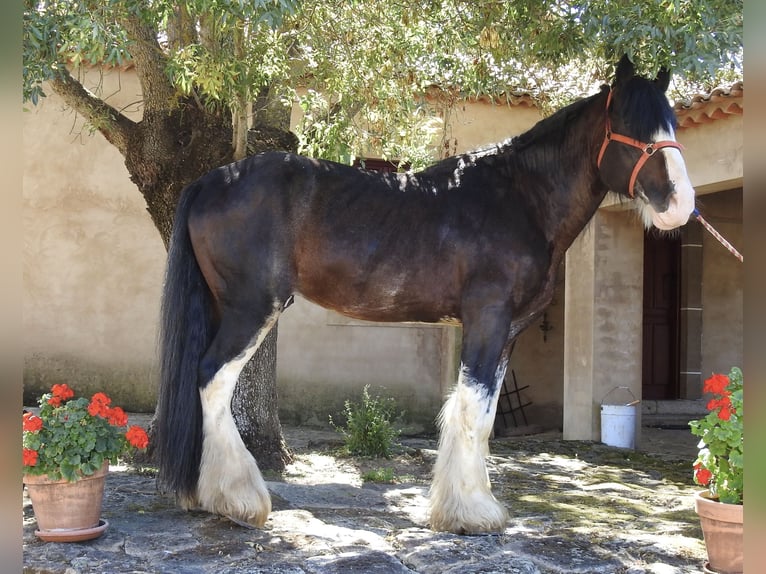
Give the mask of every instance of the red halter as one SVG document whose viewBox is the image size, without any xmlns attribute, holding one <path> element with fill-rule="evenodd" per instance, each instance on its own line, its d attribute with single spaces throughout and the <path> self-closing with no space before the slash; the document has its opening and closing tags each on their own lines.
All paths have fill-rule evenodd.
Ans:
<svg viewBox="0 0 766 574">
<path fill-rule="evenodd" d="M 609 116 L 609 107 L 613 93 L 610 88 L 606 102 L 606 113 L 605 136 L 598 156 L 597 165 L 599 168 L 604 154 L 610 142 L 614 141 L 628 145 L 641 150 L 642 154 L 638 159 L 633 169 L 630 179 L 628 189 L 628 194 L 632 199 L 634 196 L 634 185 L 640 170 L 648 159 L 657 150 L 666 147 L 672 147 L 682 150 L 683 146 L 678 142 L 671 140 L 647 143 L 612 132 Z"/>
</svg>

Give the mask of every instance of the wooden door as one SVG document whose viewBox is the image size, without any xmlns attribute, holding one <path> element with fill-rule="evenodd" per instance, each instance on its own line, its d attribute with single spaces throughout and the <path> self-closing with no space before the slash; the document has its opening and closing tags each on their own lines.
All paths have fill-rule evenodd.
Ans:
<svg viewBox="0 0 766 574">
<path fill-rule="evenodd" d="M 679 300 L 681 243 L 680 235 L 666 236 L 651 231 L 644 234 L 644 291 L 642 395 L 644 399 L 659 400 L 679 399 Z"/>
</svg>

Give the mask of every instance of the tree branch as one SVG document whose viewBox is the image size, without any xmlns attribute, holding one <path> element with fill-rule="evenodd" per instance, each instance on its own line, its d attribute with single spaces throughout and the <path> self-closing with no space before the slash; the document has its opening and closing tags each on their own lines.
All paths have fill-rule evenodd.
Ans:
<svg viewBox="0 0 766 574">
<path fill-rule="evenodd" d="M 197 42 L 198 37 L 195 25 L 196 23 L 189 13 L 187 5 L 180 3 L 173 7 L 173 17 L 169 18 L 167 26 L 168 44 L 171 50 L 177 50 Z"/>
<path fill-rule="evenodd" d="M 232 111 L 232 121 L 233 135 L 232 146 L 234 149 L 234 159 L 237 160 L 243 159 L 247 153 L 248 125 L 248 109 L 246 92 L 247 88 L 243 87 L 238 89 Z M 233 34 L 234 48 L 234 57 L 238 59 L 243 59 L 245 55 L 244 43 L 247 30 L 244 24 L 241 26 L 235 26 Z"/>
<path fill-rule="evenodd" d="M 157 32 L 154 27 L 142 20 L 137 14 L 126 14 L 120 21 L 133 43 L 130 47 L 130 51 L 141 86 L 145 105 L 145 115 L 158 110 L 167 110 L 176 107 L 178 99 L 176 90 L 170 81 L 166 73 L 167 56 L 163 51 L 157 39 Z"/>
<path fill-rule="evenodd" d="M 128 143 L 131 134 L 136 128 L 136 123 L 126 116 L 119 112 L 89 91 L 79 82 L 72 77 L 68 70 L 64 70 L 61 76 L 50 81 L 51 88 L 71 107 L 81 115 L 113 145 L 125 156 L 127 152 Z"/>
</svg>

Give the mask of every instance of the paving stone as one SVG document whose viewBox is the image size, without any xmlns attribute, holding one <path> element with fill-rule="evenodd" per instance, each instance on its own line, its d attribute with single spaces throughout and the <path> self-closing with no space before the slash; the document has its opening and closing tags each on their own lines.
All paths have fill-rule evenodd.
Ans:
<svg viewBox="0 0 766 574">
<path fill-rule="evenodd" d="M 651 450 L 634 452 L 590 442 L 563 441 L 557 433 L 520 437 L 502 437 L 492 441 L 488 467 L 496 496 L 509 508 L 511 519 L 502 535 L 462 536 L 430 531 L 427 522 L 427 494 L 436 443 L 430 436 L 414 439 L 392 460 L 338 458 L 331 434 L 305 429 L 285 428 L 286 440 L 296 449 L 297 461 L 282 477 L 267 481 L 275 507 L 264 529 L 248 529 L 207 513 L 180 510 L 172 499 L 157 493 L 153 477 L 128 468 L 113 468 L 107 477 L 103 516 L 111 525 L 100 539 L 79 543 L 45 543 L 34 536 L 36 524 L 28 497 L 23 502 L 24 574 L 150 573 L 155 574 L 589 574 L 688 574 L 699 572 L 705 560 L 704 546 L 693 506 L 688 432 L 644 429 L 644 441 Z M 360 478 L 367 470 L 391 466 L 397 479 L 393 484 L 367 484 Z"/>
</svg>

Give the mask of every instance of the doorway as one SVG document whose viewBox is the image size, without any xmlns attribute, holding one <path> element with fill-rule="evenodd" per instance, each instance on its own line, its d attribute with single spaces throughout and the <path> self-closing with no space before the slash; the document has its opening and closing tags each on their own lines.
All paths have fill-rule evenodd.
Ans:
<svg viewBox="0 0 766 574">
<path fill-rule="evenodd" d="M 643 341 L 642 374 L 642 398 L 649 400 L 671 400 L 679 398 L 679 313 L 681 241 L 680 234 L 669 235 L 661 234 L 653 229 L 644 233 Z"/>
</svg>

